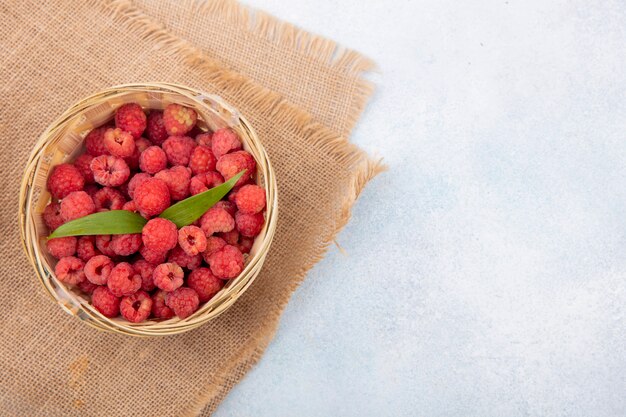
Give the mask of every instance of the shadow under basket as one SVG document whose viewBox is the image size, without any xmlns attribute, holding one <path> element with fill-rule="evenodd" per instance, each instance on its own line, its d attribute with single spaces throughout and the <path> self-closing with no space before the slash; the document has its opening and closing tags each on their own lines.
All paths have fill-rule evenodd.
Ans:
<svg viewBox="0 0 626 417">
<path fill-rule="evenodd" d="M 29 157 L 20 190 L 19 205 L 19 219 L 22 242 L 27 255 L 34 267 L 38 279 L 49 294 L 65 311 L 97 329 L 135 336 L 157 336 L 178 334 L 195 328 L 218 316 L 233 304 L 248 288 L 260 272 L 275 232 L 278 212 L 276 182 L 273 169 L 265 151 L 255 132 L 245 118 L 218 96 L 206 94 L 185 86 L 161 83 L 147 83 L 116 86 L 83 99 L 65 112 L 42 134 Z M 46 237 L 49 233 L 42 216 L 44 209 L 51 199 L 45 186 L 49 172 L 56 165 L 74 160 L 84 149 L 83 140 L 90 130 L 103 124 L 112 119 L 117 108 L 128 102 L 137 102 L 145 109 L 162 109 L 172 102 L 194 108 L 198 114 L 198 124 L 200 128 L 214 130 L 229 126 L 239 134 L 245 150 L 251 153 L 257 162 L 256 182 L 266 190 L 267 204 L 263 229 L 256 239 L 249 254 L 245 258 L 245 268 L 239 276 L 228 281 L 221 291 L 203 305 L 192 315 L 183 320 L 176 317 L 166 320 L 149 320 L 139 323 L 131 323 L 122 318 L 107 318 L 95 309 L 84 294 L 59 281 L 54 274 L 55 259 L 46 251 Z"/>
</svg>

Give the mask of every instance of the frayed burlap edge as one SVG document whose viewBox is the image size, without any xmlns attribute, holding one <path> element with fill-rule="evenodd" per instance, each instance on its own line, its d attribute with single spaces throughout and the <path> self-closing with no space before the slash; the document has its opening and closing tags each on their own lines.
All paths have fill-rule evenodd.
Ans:
<svg viewBox="0 0 626 417">
<path fill-rule="evenodd" d="M 145 14 L 128 0 L 114 0 L 106 2 L 92 1 L 118 23 L 124 25 L 132 32 L 145 39 L 149 40 L 163 53 L 177 56 L 196 71 L 200 71 L 206 80 L 217 87 L 243 96 L 260 108 L 270 113 L 275 120 L 291 127 L 313 145 L 320 147 L 339 162 L 347 165 L 354 173 L 350 187 L 346 192 L 339 217 L 334 227 L 327 236 L 322 237 L 322 245 L 309 263 L 303 265 L 302 269 L 289 284 L 290 294 L 297 288 L 311 268 L 324 257 L 337 234 L 345 227 L 351 216 L 351 208 L 367 183 L 386 168 L 381 160 L 373 160 L 364 152 L 345 138 L 314 121 L 309 114 L 285 101 L 279 94 L 253 82 L 241 75 L 221 67 L 189 42 L 173 35 L 161 24 Z M 278 320 L 290 297 L 279 300 L 271 314 L 274 320 L 271 328 L 260 328 L 231 360 L 211 376 L 213 381 L 198 398 L 190 400 L 188 408 L 182 412 L 182 416 L 196 416 L 207 406 L 212 413 L 228 392 L 260 358 L 272 339 L 278 326 Z M 250 10 L 227 0 L 215 1 L 229 19 L 250 23 Z M 346 51 L 340 57 L 341 65 L 355 71 L 363 71 L 372 67 L 368 60 L 358 58 L 353 51 Z M 333 42 L 309 34 L 309 47 L 305 49 L 310 55 L 319 50 L 321 59 L 330 59 L 328 51 Z M 264 24 L 258 29 L 268 34 L 275 33 L 282 24 L 290 30 L 306 34 L 291 25 L 280 22 L 276 24 L 269 23 L 273 17 L 261 13 Z M 373 88 L 364 90 L 359 99 L 365 104 Z M 285 35 L 278 38 L 291 39 Z M 359 111 L 354 117 L 356 122 Z"/>
</svg>

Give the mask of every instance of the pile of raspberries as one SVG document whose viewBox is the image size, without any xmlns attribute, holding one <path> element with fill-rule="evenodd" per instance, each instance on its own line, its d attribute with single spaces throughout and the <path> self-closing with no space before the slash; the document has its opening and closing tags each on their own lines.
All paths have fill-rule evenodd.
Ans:
<svg viewBox="0 0 626 417">
<path fill-rule="evenodd" d="M 197 113 L 193 109 L 172 103 L 162 111 L 151 110 L 148 115 L 137 103 L 127 103 L 117 109 L 114 121 L 90 131 L 84 140 L 86 152 L 77 157 L 73 163 L 64 163 L 55 167 L 49 176 L 47 186 L 52 198 L 42 215 L 50 232 L 66 222 L 97 212 L 112 210 L 126 210 L 137 213 L 149 220 L 140 234 L 107 235 L 54 238 L 47 241 L 47 249 L 58 261 L 54 270 L 58 279 L 90 296 L 92 305 L 106 317 L 122 316 L 130 322 L 136 323 L 149 319 L 186 318 L 217 293 L 229 279 L 237 277 L 244 268 L 244 254 L 249 253 L 254 241 L 264 225 L 265 190 L 255 184 L 256 163 L 251 154 L 242 149 L 242 144 L 236 132 L 226 127 L 213 132 L 201 130 L 197 125 Z M 173 203 L 222 184 L 242 170 L 246 171 L 226 197 L 214 205 L 196 223 L 178 229 L 171 221 L 156 217 Z"/>
</svg>

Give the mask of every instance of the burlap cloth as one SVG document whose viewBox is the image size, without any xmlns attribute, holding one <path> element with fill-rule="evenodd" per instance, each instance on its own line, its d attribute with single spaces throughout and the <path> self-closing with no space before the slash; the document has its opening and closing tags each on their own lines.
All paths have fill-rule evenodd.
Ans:
<svg viewBox="0 0 626 417">
<path fill-rule="evenodd" d="M 35 415 L 162 416 L 210 414 L 229 391 L 258 359 L 275 333 L 281 311 L 308 270 L 319 260 L 349 217 L 351 207 L 365 183 L 382 168 L 345 139 L 363 107 L 372 87 L 360 77 L 372 64 L 354 52 L 338 50 L 333 43 L 308 34 L 265 15 L 251 12 L 232 2 L 139 2 L 1 1 L 0 6 L 0 76 L 3 99 L 0 114 L 1 207 L 0 346 L 0 415 Z M 53 119 L 75 101 L 106 86 L 139 81 L 165 81 L 189 85 L 219 95 L 238 108 L 250 120 L 265 145 L 277 173 L 280 200 L 280 218 L 272 249 L 256 282 L 225 314 L 199 329 L 180 335 L 150 340 L 98 332 L 64 313 L 40 288 L 20 247 L 17 223 L 17 194 L 25 160 L 38 136 Z"/>
</svg>

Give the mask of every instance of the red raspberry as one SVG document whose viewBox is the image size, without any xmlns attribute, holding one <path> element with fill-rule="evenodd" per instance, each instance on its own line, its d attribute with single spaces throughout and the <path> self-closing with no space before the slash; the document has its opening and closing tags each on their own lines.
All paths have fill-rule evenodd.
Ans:
<svg viewBox="0 0 626 417">
<path fill-rule="evenodd" d="M 161 145 L 166 154 L 169 164 L 173 166 L 178 165 L 187 166 L 194 148 L 196 147 L 196 143 L 192 138 L 185 136 L 171 136 Z"/>
<path fill-rule="evenodd" d="M 120 312 L 123 317 L 130 322 L 137 323 L 144 321 L 149 317 L 152 309 L 153 301 L 147 292 L 140 290 L 136 293 L 122 298 L 120 305 Z"/>
<path fill-rule="evenodd" d="M 198 227 L 189 225 L 191 226 L 185 226 L 180 229 L 178 233 L 178 242 L 180 246 L 188 255 L 193 256 L 198 254 L 202 252 L 206 249 L 206 237 L 203 231 Z"/>
<path fill-rule="evenodd" d="M 217 236 L 223 239 L 226 243 L 231 245 L 235 245 L 238 243 L 239 239 L 239 232 L 235 229 L 234 229 L 229 232 L 226 232 L 218 233 Z"/>
<path fill-rule="evenodd" d="M 96 207 L 92 198 L 84 191 L 75 191 L 66 196 L 61 202 L 61 216 L 66 222 L 92 214 L 96 211 Z"/>
<path fill-rule="evenodd" d="M 68 163 L 64 163 L 54 167 L 51 174 L 49 175 L 47 183 L 47 188 L 54 198 L 60 199 L 64 198 L 72 192 L 83 190 L 85 184 L 83 176 L 77 168 L 73 165 Z"/>
<path fill-rule="evenodd" d="M 241 235 L 248 237 L 254 237 L 258 235 L 262 229 L 265 220 L 263 214 L 263 213 L 248 214 L 239 212 L 237 212 L 235 216 L 235 220 L 237 228 Z"/>
<path fill-rule="evenodd" d="M 166 260 L 168 255 L 168 251 L 161 252 L 150 250 L 146 246 L 142 246 L 139 251 L 143 258 L 148 262 L 155 265 L 162 263 Z"/>
<path fill-rule="evenodd" d="M 48 252 L 54 257 L 60 259 L 66 257 L 73 256 L 76 252 L 77 238 L 72 236 L 63 237 L 46 240 L 48 241 L 46 243 Z"/>
<path fill-rule="evenodd" d="M 142 214 L 143 215 L 148 217 L 157 215 L 170 206 L 170 194 L 167 185 L 162 181 L 156 178 L 150 178 L 137 185 L 133 192 L 134 196 L 133 197 L 137 207 Z"/>
<path fill-rule="evenodd" d="M 246 171 L 236 183 L 237 186 L 244 185 L 255 173 L 256 167 L 256 163 L 252 155 L 245 151 L 238 151 L 233 153 L 227 154 L 220 157 L 216 165 L 216 169 L 221 173 L 225 180 L 228 180 L 241 171 L 246 169 Z"/>
<path fill-rule="evenodd" d="M 217 186 L 223 183 L 224 181 L 223 177 L 219 173 L 214 171 L 209 171 L 211 172 L 202 173 L 192 177 L 189 185 L 189 189 L 192 196 L 208 190 Z"/>
<path fill-rule="evenodd" d="M 121 158 L 110 155 L 101 155 L 93 159 L 91 163 L 91 169 L 93 172 L 95 181 L 100 184 L 106 186 L 115 187 L 124 183 L 130 177 L 130 170 L 126 162 Z"/>
<path fill-rule="evenodd" d="M 140 154 L 153 144 L 146 139 L 142 137 L 135 140 L 135 149 L 132 155 L 128 157 L 124 158 L 125 161 L 131 170 L 135 170 L 139 169 Z"/>
<path fill-rule="evenodd" d="M 249 254 L 254 243 L 254 239 L 253 238 L 245 237 L 241 237 L 237 246 L 240 251 L 244 254 Z"/>
<path fill-rule="evenodd" d="M 222 249 L 227 243 L 222 238 L 215 236 L 208 236 L 207 239 L 207 247 L 203 254 L 203 257 L 206 263 L 210 263 L 208 262 L 209 256 L 218 251 Z"/>
<path fill-rule="evenodd" d="M 235 197 L 235 202 L 239 211 L 245 213 L 253 214 L 262 211 L 266 203 L 266 199 L 265 190 L 261 187 L 257 185 L 245 185 L 239 189 Z"/>
<path fill-rule="evenodd" d="M 147 118 L 140 105 L 136 103 L 127 103 L 118 108 L 115 115 L 115 123 L 116 127 L 124 131 L 128 132 L 136 139 L 141 136 L 147 125 Z"/>
<path fill-rule="evenodd" d="M 217 159 L 224 155 L 232 151 L 240 150 L 242 148 L 242 144 L 236 132 L 230 128 L 223 128 L 218 130 L 213 134 L 212 143 L 212 149 L 214 154 Z"/>
<path fill-rule="evenodd" d="M 153 275 L 153 280 L 155 285 L 162 290 L 171 292 L 183 285 L 184 273 L 181 267 L 174 263 L 163 263 L 154 268 Z"/>
<path fill-rule="evenodd" d="M 84 269 L 85 275 L 88 281 L 97 285 L 106 285 L 111 272 L 115 265 L 113 261 L 108 256 L 102 255 L 93 256 L 89 261 L 86 262 Z"/>
<path fill-rule="evenodd" d="M 125 203 L 124 204 L 122 208 L 122 210 L 124 210 L 129 211 L 134 213 L 138 213 L 138 209 L 137 209 L 135 201 L 132 200 Z"/>
<path fill-rule="evenodd" d="M 202 257 L 200 254 L 194 255 L 190 255 L 185 252 L 180 246 L 177 246 L 169 252 L 168 258 L 168 262 L 176 264 L 183 268 L 186 268 L 190 270 L 194 270 L 200 266 L 202 262 Z"/>
<path fill-rule="evenodd" d="M 152 277 L 154 266 L 147 261 L 143 259 L 139 259 L 133 263 L 133 267 L 136 273 L 140 275 L 142 279 L 142 284 L 141 289 L 145 291 L 152 291 L 155 287 L 154 282 Z"/>
<path fill-rule="evenodd" d="M 169 169 L 161 171 L 155 174 L 155 178 L 162 180 L 167 184 L 170 194 L 172 200 L 177 201 L 184 199 L 189 196 L 190 180 L 190 172 L 189 168 L 181 166 L 175 166 Z"/>
<path fill-rule="evenodd" d="M 212 207 L 204 213 L 200 220 L 201 227 L 207 237 L 218 232 L 230 232 L 235 226 L 235 222 L 232 216 L 225 210 L 221 208 Z"/>
<path fill-rule="evenodd" d="M 212 146 L 212 139 L 213 133 L 211 132 L 205 132 L 198 134 L 195 138 L 197 144 L 200 145 L 210 147 Z"/>
<path fill-rule="evenodd" d="M 91 302 L 94 307 L 102 314 L 107 317 L 111 318 L 116 317 L 119 313 L 120 302 L 120 298 L 116 297 L 108 288 L 103 286 L 100 286 L 94 290 L 91 298 Z"/>
<path fill-rule="evenodd" d="M 165 300 L 166 292 L 158 289 L 152 297 L 153 301 L 152 311 L 152 315 L 156 318 L 161 319 L 168 319 L 174 317 L 174 312 L 165 304 Z"/>
<path fill-rule="evenodd" d="M 142 282 L 141 276 L 137 274 L 129 263 L 125 262 L 119 262 L 112 270 L 107 281 L 107 285 L 112 294 L 118 297 L 131 295 L 140 289 Z"/>
<path fill-rule="evenodd" d="M 110 246 L 113 251 L 118 255 L 123 256 L 128 256 L 132 254 L 137 252 L 141 246 L 142 242 L 142 234 L 122 234 L 118 235 L 113 235 Z"/>
<path fill-rule="evenodd" d="M 113 210 L 121 210 L 126 201 L 122 193 L 116 189 L 109 187 L 104 187 L 95 193 L 93 200 L 94 200 L 96 210 L 104 209 Z"/>
<path fill-rule="evenodd" d="M 76 286 L 80 289 L 79 290 L 86 294 L 92 294 L 96 288 L 100 287 L 99 286 L 92 283 L 87 280 L 85 280 L 80 283 Z"/>
<path fill-rule="evenodd" d="M 149 174 L 145 173 L 137 173 L 129 180 L 128 185 L 128 193 L 130 197 L 130 198 L 134 198 L 134 191 L 136 187 L 152 177 Z"/>
<path fill-rule="evenodd" d="M 48 227 L 51 232 L 64 223 L 63 219 L 60 212 L 60 203 L 53 201 L 48 204 L 45 208 L 43 212 L 43 218 L 45 223 Z"/>
<path fill-rule="evenodd" d="M 163 112 L 163 121 L 166 131 L 171 135 L 184 135 L 192 130 L 196 123 L 197 119 L 197 114 L 194 109 L 186 107 L 174 103 L 168 105 Z"/>
<path fill-rule="evenodd" d="M 212 272 L 216 277 L 223 279 L 230 279 L 239 275 L 244 267 L 244 259 L 242 254 L 237 247 L 231 245 L 227 245 L 215 252 L 208 257 L 208 261 Z"/>
<path fill-rule="evenodd" d="M 118 128 L 109 128 L 104 135 L 104 143 L 110 154 L 116 156 L 124 158 L 132 156 L 135 150 L 135 142 L 131 133 L 122 130 Z"/>
<path fill-rule="evenodd" d="M 84 265 L 83 261 L 73 256 L 60 258 L 55 267 L 55 275 L 60 281 L 67 284 L 76 285 L 85 280 Z"/>
<path fill-rule="evenodd" d="M 176 315 L 181 319 L 187 318 L 197 310 L 199 306 L 199 297 L 195 290 L 185 287 L 183 287 L 169 293 L 165 297 L 166 305 L 171 308 Z"/>
<path fill-rule="evenodd" d="M 212 207 L 217 207 L 222 208 L 225 210 L 234 217 L 235 214 L 237 209 L 236 205 L 232 202 L 228 201 L 221 200 L 223 201 L 219 201 Z"/>
<path fill-rule="evenodd" d="M 85 262 L 86 262 L 93 257 L 101 254 L 95 247 L 95 236 L 81 236 L 77 242 L 77 247 L 76 252 L 78 257 Z"/>
<path fill-rule="evenodd" d="M 208 268 L 201 267 L 191 272 L 187 280 L 187 285 L 194 290 L 195 290 L 201 303 L 205 302 L 212 298 L 224 285 L 224 281 L 214 276 Z"/>
<path fill-rule="evenodd" d="M 154 218 L 147 222 L 142 231 L 142 239 L 145 247 L 153 251 L 160 252 L 158 253 L 166 252 L 176 246 L 178 239 L 178 235 L 176 225 L 171 221 L 161 218 Z"/>
<path fill-rule="evenodd" d="M 216 164 L 217 160 L 213 153 L 209 147 L 200 145 L 201 146 L 196 146 L 192 152 L 189 163 L 189 167 L 192 171 L 193 174 L 197 174 L 204 173 L 210 171 L 214 171 Z"/>
<path fill-rule="evenodd" d="M 109 153 L 104 144 L 104 134 L 108 127 L 104 126 L 105 127 L 94 128 L 85 138 L 85 143 L 87 152 L 94 157 L 102 155 L 105 155 Z"/>
<path fill-rule="evenodd" d="M 90 167 L 91 161 L 93 160 L 93 156 L 87 153 L 84 153 L 77 158 L 73 163 L 83 176 L 85 184 L 90 184 L 94 183 L 94 177 Z"/>
<path fill-rule="evenodd" d="M 154 174 L 166 168 L 167 166 L 167 157 L 164 151 L 160 147 L 156 146 L 151 146 L 141 153 L 139 161 L 139 166 L 141 170 L 150 174 Z"/>
<path fill-rule="evenodd" d="M 163 121 L 163 112 L 154 110 L 150 112 L 147 118 L 147 126 L 146 135 L 150 141 L 157 145 L 161 145 L 167 138 L 169 136 L 165 128 Z"/>
<path fill-rule="evenodd" d="M 111 246 L 112 240 L 112 235 L 96 235 L 95 240 L 96 246 L 101 253 L 107 256 L 112 257 L 116 256 L 116 255 Z"/>
</svg>

